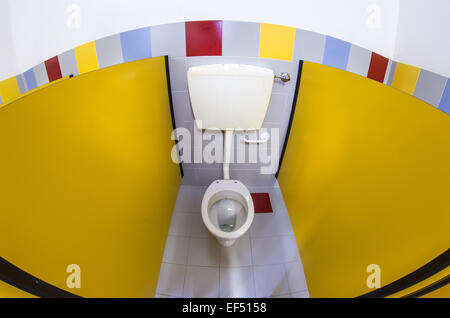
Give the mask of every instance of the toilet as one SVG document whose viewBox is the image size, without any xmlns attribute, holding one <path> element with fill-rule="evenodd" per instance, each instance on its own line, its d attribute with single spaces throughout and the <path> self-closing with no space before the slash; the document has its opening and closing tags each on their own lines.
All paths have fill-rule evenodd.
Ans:
<svg viewBox="0 0 450 318">
<path fill-rule="evenodd" d="M 238 176 L 231 180 L 229 169 L 234 132 L 257 130 L 261 128 L 267 111 L 273 86 L 274 74 L 272 70 L 263 67 L 235 64 L 214 64 L 191 67 L 187 73 L 189 94 L 196 124 L 199 129 L 222 131 L 224 135 L 223 152 L 223 179 L 213 181 L 204 193 L 201 206 L 201 213 L 204 224 L 208 230 L 218 241 L 222 246 L 230 246 L 248 231 L 253 221 L 254 215 L 254 207 L 252 198 L 249 191 L 243 183 L 238 180 Z M 264 142 L 268 140 L 245 140 L 249 143 L 256 143 Z"/>
</svg>

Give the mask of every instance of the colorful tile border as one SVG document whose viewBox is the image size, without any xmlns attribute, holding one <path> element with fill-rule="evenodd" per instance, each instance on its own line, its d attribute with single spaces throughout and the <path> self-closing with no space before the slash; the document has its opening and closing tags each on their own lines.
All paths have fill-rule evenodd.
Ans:
<svg viewBox="0 0 450 318">
<path fill-rule="evenodd" d="M 84 44 L 55 56 L 16 76 L 0 82 L 0 105 L 5 105 L 27 92 L 69 75 L 75 76 L 101 68 L 154 56 L 168 55 L 172 57 L 189 56 L 242 56 L 295 61 L 300 59 L 334 67 L 374 80 L 402 91 L 424 101 L 450 115 L 450 82 L 447 77 L 413 66 L 391 60 L 379 54 L 342 40 L 326 35 L 285 26 L 263 23 L 231 21 L 193 21 L 175 23 L 141 28 L 127 31 Z"/>
</svg>

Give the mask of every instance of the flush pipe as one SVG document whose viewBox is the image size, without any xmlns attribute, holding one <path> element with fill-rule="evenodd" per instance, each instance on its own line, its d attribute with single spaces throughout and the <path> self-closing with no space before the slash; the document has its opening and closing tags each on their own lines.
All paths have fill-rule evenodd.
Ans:
<svg viewBox="0 0 450 318">
<path fill-rule="evenodd" d="M 229 168 L 231 156 L 231 152 L 233 143 L 232 144 L 233 138 L 233 130 L 225 130 L 224 133 L 224 141 L 223 146 L 224 144 L 223 155 L 223 177 L 226 181 L 230 179 Z"/>
</svg>

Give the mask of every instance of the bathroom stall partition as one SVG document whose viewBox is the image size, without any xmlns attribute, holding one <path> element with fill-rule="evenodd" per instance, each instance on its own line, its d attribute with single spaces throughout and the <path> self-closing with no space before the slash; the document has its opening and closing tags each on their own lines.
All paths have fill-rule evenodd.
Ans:
<svg viewBox="0 0 450 318">
<path fill-rule="evenodd" d="M 51 86 L 34 91 L 0 108 L 0 223 L 1 279 L 13 286 L 0 283 L 0 296 L 24 295 L 12 285 L 37 296 L 130 297 L 154 297 L 161 261 L 172 212 L 181 178 L 179 166 L 171 160 L 171 151 L 174 144 L 170 137 L 173 130 L 166 72 L 166 58 L 156 57 L 117 65 L 54 82 Z M 70 276 L 80 271 L 80 288 L 70 288 Z"/>
<path fill-rule="evenodd" d="M 295 233 L 311 297 L 388 297 L 421 296 L 417 291 L 433 286 L 437 289 L 448 284 L 450 258 L 450 238 L 448 230 L 450 222 L 450 206 L 448 198 L 450 183 L 450 116 L 401 91 L 341 70 L 305 61 L 291 129 L 278 179 Z"/>
</svg>

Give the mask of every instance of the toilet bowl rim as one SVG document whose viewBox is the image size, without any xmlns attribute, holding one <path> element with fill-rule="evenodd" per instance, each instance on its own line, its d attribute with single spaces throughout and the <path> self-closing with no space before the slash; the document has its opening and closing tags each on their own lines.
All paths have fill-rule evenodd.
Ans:
<svg viewBox="0 0 450 318">
<path fill-rule="evenodd" d="M 243 235 L 249 228 L 254 219 L 254 206 L 249 190 L 238 180 L 214 180 L 205 192 L 202 202 L 201 211 L 203 221 L 208 230 L 214 235 L 221 239 L 230 240 L 236 239 Z M 211 222 L 208 212 L 208 204 L 211 198 L 216 194 L 223 191 L 234 191 L 241 195 L 246 203 L 247 216 L 241 227 L 235 231 L 231 232 L 225 232 L 221 230 Z M 215 182 L 219 181 L 219 183 Z"/>
</svg>

